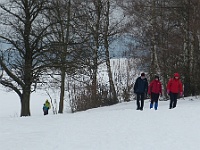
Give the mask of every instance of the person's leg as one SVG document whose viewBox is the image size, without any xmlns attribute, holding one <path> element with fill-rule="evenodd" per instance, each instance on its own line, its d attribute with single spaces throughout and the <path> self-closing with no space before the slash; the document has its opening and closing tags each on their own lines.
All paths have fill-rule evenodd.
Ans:
<svg viewBox="0 0 200 150">
<path fill-rule="evenodd" d="M 143 110 L 144 104 L 144 93 L 141 93 L 141 105 L 140 110 Z"/>
<path fill-rule="evenodd" d="M 151 100 L 150 105 L 150 109 L 153 108 L 154 100 L 154 95 L 155 94 L 151 93 Z"/>
<path fill-rule="evenodd" d="M 45 107 L 43 107 L 43 112 L 45 116 L 46 114 Z"/>
<path fill-rule="evenodd" d="M 154 108 L 153 107 L 153 101 L 151 99 L 150 105 L 150 109 Z"/>
<path fill-rule="evenodd" d="M 173 106 L 171 107 L 175 108 L 177 104 L 177 96 L 178 94 L 177 93 L 173 93 L 174 101 Z"/>
<path fill-rule="evenodd" d="M 156 102 L 155 103 L 154 109 L 157 110 L 158 106 L 158 101 Z"/>
<path fill-rule="evenodd" d="M 47 110 L 45 108 L 44 112 L 44 115 L 47 115 Z"/>
<path fill-rule="evenodd" d="M 155 97 L 155 102 L 154 109 L 157 110 L 158 106 L 158 102 L 159 94 L 155 94 L 154 99 Z"/>
<path fill-rule="evenodd" d="M 169 109 L 172 109 L 173 101 L 173 95 L 170 91 L 169 95 L 170 97 L 170 102 Z"/>
<path fill-rule="evenodd" d="M 141 109 L 140 108 L 140 95 L 141 97 L 140 93 L 137 93 L 137 103 L 136 101 L 137 105 L 137 110 Z"/>
</svg>

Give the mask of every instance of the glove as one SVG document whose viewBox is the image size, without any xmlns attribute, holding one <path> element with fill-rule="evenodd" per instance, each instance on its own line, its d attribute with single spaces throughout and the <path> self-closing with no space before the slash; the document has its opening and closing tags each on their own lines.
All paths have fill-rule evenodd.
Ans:
<svg viewBox="0 0 200 150">
<path fill-rule="evenodd" d="M 180 97 L 182 97 L 183 96 L 183 92 L 180 92 Z"/>
<path fill-rule="evenodd" d="M 167 91 L 168 95 L 170 92 L 168 89 Z"/>
</svg>

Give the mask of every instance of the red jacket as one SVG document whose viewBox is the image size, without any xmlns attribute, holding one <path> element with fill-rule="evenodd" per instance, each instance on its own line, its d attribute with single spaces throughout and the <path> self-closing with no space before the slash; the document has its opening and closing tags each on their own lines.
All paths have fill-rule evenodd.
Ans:
<svg viewBox="0 0 200 150">
<path fill-rule="evenodd" d="M 148 88 L 148 94 L 151 94 L 151 92 L 158 94 L 162 94 L 162 86 L 160 81 L 158 80 L 153 80 L 150 84 Z"/>
<path fill-rule="evenodd" d="M 183 87 L 182 83 L 180 79 L 171 78 L 168 83 L 167 86 L 167 91 L 174 93 L 178 93 L 181 92 L 179 93 L 183 92 Z"/>
</svg>

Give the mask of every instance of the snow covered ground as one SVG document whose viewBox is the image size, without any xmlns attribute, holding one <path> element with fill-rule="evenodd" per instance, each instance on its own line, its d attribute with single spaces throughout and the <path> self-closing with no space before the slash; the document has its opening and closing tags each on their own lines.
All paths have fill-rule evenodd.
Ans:
<svg viewBox="0 0 200 150">
<path fill-rule="evenodd" d="M 144 111 L 137 111 L 135 101 L 121 103 L 113 106 L 98 108 L 72 114 L 68 113 L 53 115 L 50 109 L 50 114 L 47 116 L 43 116 L 41 107 L 45 99 L 45 95 L 33 95 L 31 102 L 31 117 L 19 117 L 20 107 L 17 95 L 13 93 L 8 93 L 1 91 L 0 108 L 0 150 L 200 150 L 200 98 L 190 97 L 191 98 L 180 99 L 178 102 L 177 108 L 170 110 L 168 108 L 169 101 L 160 101 L 158 110 L 157 111 L 149 109 L 149 100 L 145 101 L 145 106 Z"/>
</svg>

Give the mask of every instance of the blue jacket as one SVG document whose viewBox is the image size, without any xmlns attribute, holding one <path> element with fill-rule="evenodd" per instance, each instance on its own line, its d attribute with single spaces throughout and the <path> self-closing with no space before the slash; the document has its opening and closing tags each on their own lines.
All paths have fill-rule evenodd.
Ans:
<svg viewBox="0 0 200 150">
<path fill-rule="evenodd" d="M 134 93 L 146 93 L 148 89 L 148 83 L 146 78 L 142 79 L 143 78 L 139 77 L 136 79 L 136 81 L 134 85 Z"/>
<path fill-rule="evenodd" d="M 45 106 L 45 103 L 43 106 L 43 110 L 46 111 L 48 111 L 48 107 Z"/>
</svg>

